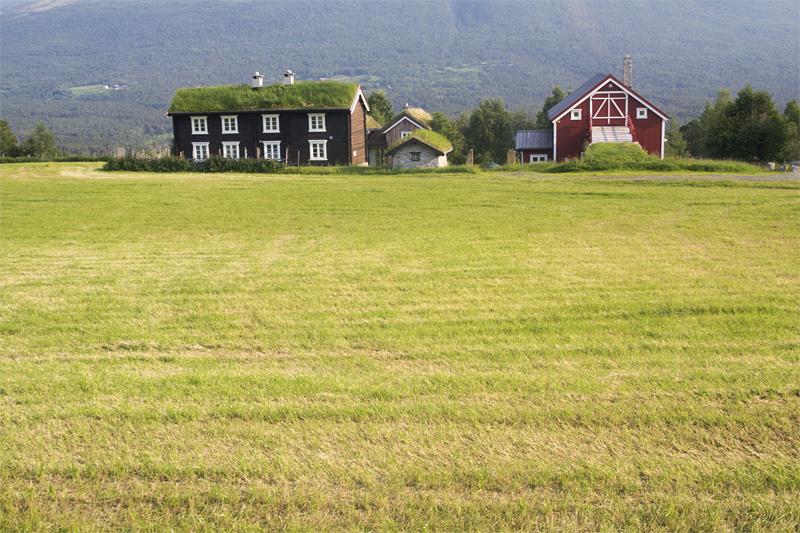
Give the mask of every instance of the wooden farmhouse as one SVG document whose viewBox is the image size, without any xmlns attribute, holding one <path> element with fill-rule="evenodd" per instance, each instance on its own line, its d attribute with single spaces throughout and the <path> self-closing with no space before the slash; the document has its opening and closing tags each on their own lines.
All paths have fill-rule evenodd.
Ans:
<svg viewBox="0 0 800 533">
<path fill-rule="evenodd" d="M 369 107 L 359 85 L 334 81 L 295 81 L 294 73 L 288 71 L 285 75 L 286 82 L 263 86 L 263 76 L 256 72 L 251 85 L 191 88 L 177 89 L 167 114 L 173 119 L 175 155 L 201 161 L 211 156 L 262 158 L 279 160 L 291 165 L 358 165 L 367 163 L 366 138 L 366 124 Z"/>
<path fill-rule="evenodd" d="M 669 116 L 627 84 L 610 74 L 597 74 L 549 110 L 548 117 L 552 124 L 552 130 L 519 130 L 516 136 L 516 149 L 522 163 L 552 160 L 560 161 L 580 157 L 585 146 L 596 143 L 631 142 L 638 143 L 646 152 L 663 158 L 666 126 Z"/>
</svg>

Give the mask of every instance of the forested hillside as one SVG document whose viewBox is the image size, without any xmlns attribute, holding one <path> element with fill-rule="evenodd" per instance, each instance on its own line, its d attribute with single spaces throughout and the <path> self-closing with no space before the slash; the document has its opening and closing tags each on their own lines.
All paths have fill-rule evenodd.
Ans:
<svg viewBox="0 0 800 533">
<path fill-rule="evenodd" d="M 256 68 L 275 80 L 284 68 L 293 68 L 301 78 L 344 77 L 359 80 L 366 89 L 384 88 L 397 105 L 407 102 L 452 114 L 475 106 L 482 97 L 503 97 L 512 108 L 535 112 L 554 84 L 572 89 L 597 71 L 619 72 L 624 52 L 634 55 L 634 85 L 676 117 L 684 120 L 701 112 L 703 104 L 724 87 L 736 90 L 747 83 L 772 92 L 779 104 L 798 96 L 800 43 L 797 32 L 800 9 L 796 1 L 738 2 L 681 1 L 645 2 L 412 1 L 404 2 L 339 0 L 335 1 L 163 0 L 113 1 L 88 0 L 6 1 L 0 3 L 1 114 L 16 132 L 24 134 L 40 121 L 49 125 L 62 145 L 72 150 L 103 150 L 120 145 L 132 147 L 167 142 L 172 124 L 164 115 L 174 90 L 182 86 L 246 82 Z"/>
</svg>

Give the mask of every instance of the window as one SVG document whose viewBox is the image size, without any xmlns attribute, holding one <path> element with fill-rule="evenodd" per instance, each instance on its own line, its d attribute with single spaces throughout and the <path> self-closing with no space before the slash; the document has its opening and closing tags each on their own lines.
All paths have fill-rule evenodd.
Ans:
<svg viewBox="0 0 800 533">
<path fill-rule="evenodd" d="M 571 120 L 581 120 L 582 116 L 582 110 L 580 109 L 573 109 L 570 114 Z"/>
<path fill-rule="evenodd" d="M 239 159 L 239 142 L 222 142 L 223 148 L 223 157 L 233 159 Z"/>
<path fill-rule="evenodd" d="M 547 160 L 547 155 L 543 154 L 530 154 L 529 157 L 529 163 L 546 162 Z"/>
<path fill-rule="evenodd" d="M 280 141 L 262 141 L 263 147 L 263 155 L 264 159 L 280 160 Z"/>
<path fill-rule="evenodd" d="M 208 134 L 207 121 L 207 117 L 203 116 L 191 116 L 192 134 Z"/>
<path fill-rule="evenodd" d="M 636 111 L 636 118 L 639 119 L 646 119 L 648 116 L 648 112 L 647 108 L 637 108 Z"/>
<path fill-rule="evenodd" d="M 410 131 L 402 131 L 400 134 L 400 138 L 403 139 L 408 137 L 412 134 L 411 133 Z"/>
<path fill-rule="evenodd" d="M 262 115 L 263 121 L 263 133 L 276 133 L 280 132 L 279 125 L 279 115 L 273 114 L 266 114 Z"/>
<path fill-rule="evenodd" d="M 327 153 L 326 146 L 327 140 L 309 140 L 310 148 L 310 161 L 322 161 L 327 160 Z"/>
<path fill-rule="evenodd" d="M 238 133 L 238 119 L 236 115 L 230 115 L 221 117 L 222 123 L 222 134 Z"/>
<path fill-rule="evenodd" d="M 411 161 L 416 161 L 416 162 L 420 161 L 421 153 L 422 152 L 410 152 L 410 157 Z"/>
<path fill-rule="evenodd" d="M 325 132 L 326 128 L 325 113 L 309 113 L 309 132 Z"/>
<path fill-rule="evenodd" d="M 196 142 L 192 143 L 193 151 L 193 160 L 204 160 L 208 158 L 209 154 L 209 142 Z"/>
</svg>

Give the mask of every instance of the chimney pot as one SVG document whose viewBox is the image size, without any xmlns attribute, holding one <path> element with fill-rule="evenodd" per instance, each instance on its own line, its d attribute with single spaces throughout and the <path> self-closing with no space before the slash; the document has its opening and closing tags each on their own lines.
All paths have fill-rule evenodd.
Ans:
<svg viewBox="0 0 800 533">
<path fill-rule="evenodd" d="M 263 87 L 263 75 L 261 75 L 257 70 L 252 77 L 252 88 L 259 88 Z"/>
<path fill-rule="evenodd" d="M 288 85 L 293 85 L 295 82 L 295 74 L 294 72 L 290 70 L 285 70 L 287 71 L 283 74 L 285 78 L 284 83 Z"/>
</svg>

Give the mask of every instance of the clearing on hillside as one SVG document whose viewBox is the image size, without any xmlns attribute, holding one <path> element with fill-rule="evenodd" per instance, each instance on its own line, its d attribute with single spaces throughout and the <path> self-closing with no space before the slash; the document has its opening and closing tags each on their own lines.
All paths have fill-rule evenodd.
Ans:
<svg viewBox="0 0 800 533">
<path fill-rule="evenodd" d="M 796 530 L 800 525 L 800 334 L 797 297 L 800 287 L 800 181 L 709 177 L 634 178 L 545 176 L 527 173 L 431 176 L 263 175 L 165 175 L 98 172 L 99 164 L 0 164 L 0 529 L 308 530 Z"/>
</svg>

